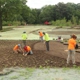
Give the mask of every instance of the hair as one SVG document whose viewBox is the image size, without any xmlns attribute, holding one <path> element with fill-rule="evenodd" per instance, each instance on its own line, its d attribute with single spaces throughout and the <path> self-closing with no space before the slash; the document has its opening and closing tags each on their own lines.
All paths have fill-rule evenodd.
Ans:
<svg viewBox="0 0 80 80">
<path fill-rule="evenodd" d="M 77 39 L 77 37 L 74 33 L 72 36 L 71 34 L 71 38 L 76 39 Z"/>
</svg>

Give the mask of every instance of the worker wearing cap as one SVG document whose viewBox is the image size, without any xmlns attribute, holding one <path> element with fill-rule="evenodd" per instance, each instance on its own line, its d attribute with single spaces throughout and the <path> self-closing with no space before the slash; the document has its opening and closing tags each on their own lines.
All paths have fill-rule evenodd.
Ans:
<svg viewBox="0 0 80 80">
<path fill-rule="evenodd" d="M 43 41 L 43 34 L 40 30 L 39 32 L 40 40 Z"/>
<path fill-rule="evenodd" d="M 16 53 L 22 53 L 22 49 L 20 44 L 18 44 L 14 46 L 13 51 Z"/>
<path fill-rule="evenodd" d="M 26 56 L 29 54 L 33 54 L 33 53 L 30 46 L 24 46 L 23 49 L 23 55 Z"/>
<path fill-rule="evenodd" d="M 24 31 L 22 35 L 22 37 L 23 45 L 26 46 L 26 42 L 27 36 L 26 32 Z"/>
<path fill-rule="evenodd" d="M 47 51 L 49 51 L 49 44 L 50 38 L 48 34 L 44 32 L 43 32 L 46 45 Z"/>
</svg>

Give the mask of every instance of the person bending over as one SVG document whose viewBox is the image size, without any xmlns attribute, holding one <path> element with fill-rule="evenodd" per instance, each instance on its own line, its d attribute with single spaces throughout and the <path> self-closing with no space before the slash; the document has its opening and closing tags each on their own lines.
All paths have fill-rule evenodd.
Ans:
<svg viewBox="0 0 80 80">
<path fill-rule="evenodd" d="M 33 53 L 30 46 L 24 46 L 23 49 L 23 55 L 26 56 L 29 54 L 33 54 Z"/>
<path fill-rule="evenodd" d="M 22 53 L 23 52 L 20 44 L 18 44 L 14 46 L 13 51 L 15 53 Z"/>
<path fill-rule="evenodd" d="M 39 36 L 41 41 L 43 41 L 43 34 L 40 30 L 39 32 Z"/>
</svg>

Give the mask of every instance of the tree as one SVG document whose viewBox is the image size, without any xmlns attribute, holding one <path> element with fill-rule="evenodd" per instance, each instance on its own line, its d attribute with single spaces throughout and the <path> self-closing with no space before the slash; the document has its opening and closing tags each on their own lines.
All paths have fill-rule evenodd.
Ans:
<svg viewBox="0 0 80 80">
<path fill-rule="evenodd" d="M 19 14 L 20 13 L 23 6 L 27 4 L 25 3 L 28 1 L 24 0 L 0 0 L 0 30 L 2 30 L 2 24 L 3 18 L 4 16 L 5 20 L 7 20 L 11 18 L 14 14 Z"/>
<path fill-rule="evenodd" d="M 28 23 L 28 19 L 31 12 L 30 8 L 27 5 L 23 6 L 23 8 L 22 8 L 21 16 L 24 19 L 22 21 L 25 21 L 26 23 Z M 21 20 L 20 21 L 21 21 Z"/>
<path fill-rule="evenodd" d="M 28 17 L 28 22 L 29 24 L 33 24 L 35 21 L 35 17 L 31 12 Z"/>
<path fill-rule="evenodd" d="M 40 15 L 41 10 L 39 9 L 32 9 L 31 12 L 34 17 L 35 17 L 35 21 L 34 24 L 36 24 L 40 23 L 39 15 Z"/>
<path fill-rule="evenodd" d="M 52 13 L 53 6 L 49 5 L 45 5 L 47 6 L 42 7 L 40 15 L 40 20 L 43 22 L 47 21 L 51 21 L 52 19 L 53 11 Z"/>
</svg>

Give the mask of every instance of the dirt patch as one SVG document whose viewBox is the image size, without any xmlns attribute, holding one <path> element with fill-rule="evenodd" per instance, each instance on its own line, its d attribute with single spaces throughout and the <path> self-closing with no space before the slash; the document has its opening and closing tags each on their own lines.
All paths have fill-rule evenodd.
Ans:
<svg viewBox="0 0 80 80">
<path fill-rule="evenodd" d="M 76 34 L 76 35 L 80 34 L 80 31 L 48 31 L 49 34 L 53 34 L 60 35 L 65 35 Z"/>
<path fill-rule="evenodd" d="M 50 42 L 50 50 L 48 53 L 46 50 L 45 44 L 42 43 L 38 40 L 28 40 L 27 43 L 30 47 L 31 46 L 32 49 L 34 54 L 33 55 L 29 55 L 26 57 L 25 57 L 21 54 L 17 54 L 13 53 L 13 52 L 12 50 L 15 45 L 19 43 L 22 44 L 22 41 L 18 40 L 0 40 L 0 70 L 2 70 L 4 68 L 17 67 L 15 66 L 24 67 L 41 67 L 39 66 L 45 67 L 49 66 L 50 67 L 66 67 L 66 60 L 67 54 L 66 56 L 62 54 L 64 53 L 65 54 L 64 50 L 68 47 L 67 46 L 62 44 L 62 43 L 51 41 Z M 77 66 L 80 66 L 80 63 L 78 62 L 77 61 Z M 71 64 L 68 66 L 70 67 L 73 65 Z M 63 57 L 64 56 L 66 57 Z"/>
</svg>

